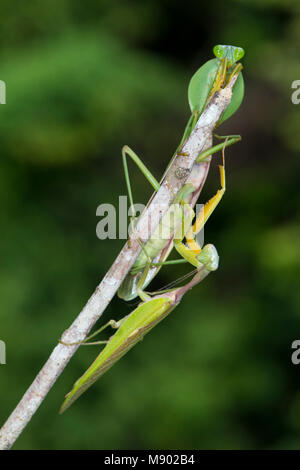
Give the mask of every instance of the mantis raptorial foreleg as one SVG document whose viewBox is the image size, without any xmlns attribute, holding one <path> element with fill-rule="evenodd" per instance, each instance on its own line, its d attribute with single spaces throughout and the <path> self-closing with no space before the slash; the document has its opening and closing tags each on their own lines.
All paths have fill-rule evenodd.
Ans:
<svg viewBox="0 0 300 470">
<path fill-rule="evenodd" d="M 190 227 L 185 236 L 187 246 L 182 242 L 184 235 L 180 226 L 174 238 L 174 246 L 177 251 L 182 257 L 184 259 L 171 261 L 166 261 L 162 263 L 153 263 L 153 265 L 157 265 L 176 264 L 180 262 L 188 262 L 198 268 L 200 264 L 206 260 L 205 253 L 203 258 L 202 252 L 203 250 L 195 239 L 195 235 L 199 233 L 204 226 L 210 216 L 221 200 L 226 190 L 225 179 L 225 159 L 224 150 L 226 142 L 224 142 L 222 156 L 223 160 L 223 164 L 219 166 L 221 187 L 217 192 L 202 208 L 196 218 L 195 222 Z"/>
<path fill-rule="evenodd" d="M 176 249 L 183 258 L 193 265 L 197 267 L 199 264 L 199 262 L 203 263 L 203 260 L 201 254 L 202 249 L 198 243 L 195 239 L 195 235 L 199 233 L 204 226 L 206 222 L 219 203 L 222 198 L 224 194 L 226 189 L 225 178 L 225 169 L 224 142 L 222 156 L 223 160 L 223 164 L 219 165 L 221 189 L 219 189 L 215 195 L 203 206 L 201 210 L 197 216 L 195 221 L 186 234 L 185 239 L 186 237 L 187 246 L 184 245 L 180 239 L 174 239 L 174 245 Z"/>
<path fill-rule="evenodd" d="M 224 83 L 226 78 L 227 68 L 228 62 L 227 57 L 223 58 L 222 57 L 220 64 L 218 72 L 216 75 L 215 79 L 210 92 L 207 98 L 206 103 L 207 103 L 210 98 L 216 91 L 220 90 Z"/>
</svg>

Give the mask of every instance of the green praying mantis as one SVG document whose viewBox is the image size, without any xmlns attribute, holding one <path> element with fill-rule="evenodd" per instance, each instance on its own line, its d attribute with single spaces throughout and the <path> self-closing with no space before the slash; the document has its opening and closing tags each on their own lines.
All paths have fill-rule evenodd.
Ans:
<svg viewBox="0 0 300 470">
<path fill-rule="evenodd" d="M 162 218 L 158 226 L 142 249 L 138 257 L 118 290 L 118 296 L 128 301 L 138 296 L 143 301 L 137 308 L 118 322 L 111 320 L 90 336 L 85 341 L 94 337 L 109 326 L 117 330 L 108 341 L 97 341 L 89 344 L 106 344 L 90 367 L 75 383 L 71 391 L 67 394 L 59 412 L 64 411 L 88 388 L 176 307 L 186 292 L 200 282 L 211 272 L 218 268 L 219 258 L 216 248 L 210 244 L 200 247 L 194 236 L 200 231 L 220 201 L 225 191 L 225 175 L 224 148 L 240 140 L 240 136 L 228 136 L 223 143 L 214 146 L 198 156 L 196 163 L 205 161 L 207 157 L 222 149 L 223 163 L 219 165 L 221 189 L 205 204 L 193 223 L 195 213 L 188 201 L 190 196 L 199 189 L 193 184 L 186 182 L 174 197 L 173 202 Z M 233 46 L 217 45 L 213 50 L 216 57 L 199 68 L 190 81 L 188 95 L 191 114 L 180 143 L 173 157 L 180 151 L 184 143 L 192 133 L 197 121 L 213 94 L 229 82 L 233 74 L 238 76 L 234 87 L 231 101 L 219 120 L 218 125 L 228 119 L 240 106 L 244 93 L 244 84 L 241 72 L 242 66 L 238 61 L 244 56 L 243 48 Z M 145 288 L 157 274 L 161 266 L 176 264 L 182 262 L 188 262 L 196 268 L 192 279 L 183 286 L 151 294 L 145 292 Z M 160 184 L 154 177 L 139 158 L 129 147 L 125 146 L 122 151 L 125 178 L 131 207 L 134 207 L 126 157 L 129 156 L 136 164 L 156 191 L 160 188 Z M 180 255 L 181 259 L 166 261 L 173 246 Z M 169 236 L 162 238 L 161 234 L 166 226 Z M 134 232 L 134 214 L 131 223 Z"/>
</svg>

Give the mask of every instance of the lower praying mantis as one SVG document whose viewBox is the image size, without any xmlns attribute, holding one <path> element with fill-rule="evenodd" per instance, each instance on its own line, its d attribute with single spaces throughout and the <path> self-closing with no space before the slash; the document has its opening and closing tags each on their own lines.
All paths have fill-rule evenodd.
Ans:
<svg viewBox="0 0 300 470">
<path fill-rule="evenodd" d="M 152 236 L 146 244 L 119 290 L 119 296 L 128 300 L 139 295 L 143 302 L 134 311 L 118 322 L 110 321 L 87 339 L 91 338 L 108 326 L 117 327 L 117 332 L 106 342 L 101 341 L 93 344 L 107 343 L 97 358 L 81 378 L 77 380 L 61 407 L 61 413 L 67 408 L 92 384 L 143 337 L 149 331 L 172 311 L 180 301 L 185 292 L 205 278 L 209 272 L 216 270 L 218 266 L 218 255 L 214 245 L 207 245 L 201 248 L 195 240 L 195 234 L 199 232 L 221 199 L 225 191 L 224 148 L 240 140 L 240 136 L 228 136 L 223 144 L 215 146 L 198 156 L 198 162 L 203 161 L 210 155 L 223 148 L 223 165 L 219 165 L 220 171 L 221 189 L 207 202 L 193 224 L 194 212 L 187 201 L 187 197 L 198 189 L 190 184 L 185 184 L 175 197 L 171 207 L 174 212 L 173 222 L 167 221 L 170 229 L 174 234 L 166 240 Z M 229 71 L 231 76 L 240 72 L 241 68 L 239 63 L 232 71 L 231 69 L 237 59 L 242 58 L 243 50 L 232 46 L 216 46 L 213 53 L 222 60 L 216 63 L 214 58 L 207 67 L 207 63 L 192 78 L 189 89 L 189 98 L 192 114 L 185 131 L 178 150 L 190 134 L 209 97 L 222 86 Z M 179 263 L 177 262 L 188 262 L 195 266 L 197 272 L 191 281 L 182 287 L 168 291 L 162 291 L 153 297 L 144 291 L 145 286 L 149 283 L 162 265 Z M 122 153 L 126 180 L 131 205 L 133 208 L 133 202 L 126 160 L 126 154 L 130 156 L 142 171 L 155 190 L 159 189 L 160 185 L 135 153 L 125 146 Z M 243 86 L 240 85 L 235 97 L 231 102 L 233 108 L 228 107 L 220 121 L 227 114 L 226 120 L 238 108 L 243 96 Z M 165 261 L 172 247 L 171 240 L 183 260 Z M 207 82 L 204 90 L 199 95 L 199 89 L 204 78 Z M 149 270 L 154 267 L 155 273 L 148 279 Z M 162 252 L 164 257 L 155 262 L 155 258 Z M 160 223 L 159 231 L 165 222 L 164 216 Z M 187 245 L 182 242 L 185 237 Z M 182 232 L 182 226 L 187 227 Z"/>
</svg>

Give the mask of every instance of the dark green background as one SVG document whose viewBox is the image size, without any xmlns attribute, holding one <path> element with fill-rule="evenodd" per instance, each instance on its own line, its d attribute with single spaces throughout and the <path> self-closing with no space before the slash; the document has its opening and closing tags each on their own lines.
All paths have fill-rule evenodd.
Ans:
<svg viewBox="0 0 300 470">
<path fill-rule="evenodd" d="M 96 237 L 96 207 L 103 202 L 117 204 L 119 195 L 126 195 L 120 150 L 125 143 L 131 146 L 159 179 L 181 136 L 189 114 L 186 92 L 189 80 L 198 67 L 211 57 L 213 44 L 239 44 L 247 51 L 243 60 L 246 92 L 242 107 L 219 132 L 242 134 L 242 142 L 227 150 L 227 193 L 205 229 L 205 240 L 215 244 L 220 254 L 220 269 L 187 295 L 171 316 L 160 325 L 106 375 L 63 416 L 57 414 L 64 395 L 97 354 L 97 348 L 80 349 L 18 441 L 14 449 L 200 449 L 300 448 L 300 368 L 291 363 L 291 341 L 300 338 L 300 262 L 299 193 L 300 107 L 291 103 L 291 83 L 300 77 L 300 6 L 298 0 L 239 0 L 223 2 L 48 0 L 31 2 L 2 0 L 0 22 L 0 78 L 7 83 L 7 105 L 0 105 L 0 209 L 1 218 L 0 271 L 1 339 L 7 343 L 7 364 L 1 366 L 0 419 L 5 420 L 32 381 L 62 333 L 75 318 L 119 252 L 124 241 L 114 240 L 99 241 Z M 146 202 L 152 191 L 136 168 L 131 167 L 136 202 Z M 216 156 L 200 202 L 212 197 L 219 184 Z M 130 312 L 133 307 L 115 298 L 102 319 L 119 318 Z M 163 269 L 154 287 L 161 287 L 187 271 L 182 267 Z"/>
</svg>

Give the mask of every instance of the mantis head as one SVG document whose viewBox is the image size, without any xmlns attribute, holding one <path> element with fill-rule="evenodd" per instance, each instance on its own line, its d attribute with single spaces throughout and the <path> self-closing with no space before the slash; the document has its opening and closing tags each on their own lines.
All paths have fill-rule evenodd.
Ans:
<svg viewBox="0 0 300 470">
<path fill-rule="evenodd" d="M 228 62 L 229 67 L 231 67 L 235 62 L 239 61 L 243 57 L 245 53 L 243 48 L 234 46 L 226 45 L 215 45 L 213 49 L 213 53 L 217 58 L 221 59 L 226 57 Z"/>
</svg>

